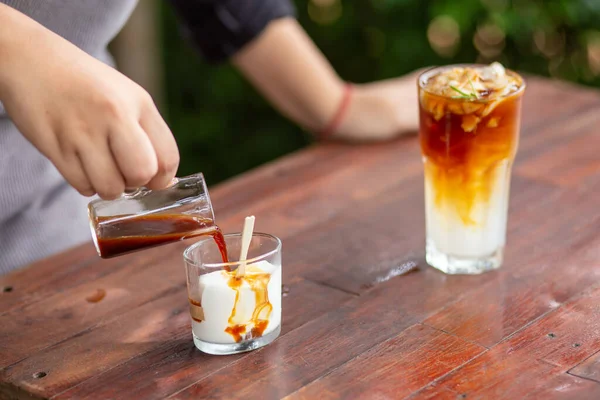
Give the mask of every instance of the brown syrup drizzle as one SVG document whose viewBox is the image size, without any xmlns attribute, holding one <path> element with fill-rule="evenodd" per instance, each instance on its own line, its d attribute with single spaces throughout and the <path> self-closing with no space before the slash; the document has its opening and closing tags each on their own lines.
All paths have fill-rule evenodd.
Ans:
<svg viewBox="0 0 600 400">
<path fill-rule="evenodd" d="M 269 318 L 273 308 L 268 297 L 268 284 L 272 275 L 265 273 L 256 273 L 249 271 L 242 277 L 237 277 L 234 273 L 230 273 L 230 277 L 228 283 L 229 287 L 236 291 L 235 303 L 228 321 L 229 325 L 224 331 L 228 333 L 238 342 L 254 338 L 261 337 L 269 324 Z M 235 318 L 240 297 L 240 289 L 244 281 L 248 283 L 255 296 L 255 307 L 251 319 L 247 323 L 241 324 L 235 324 Z M 253 326 L 250 332 L 246 332 L 248 324 Z"/>
</svg>

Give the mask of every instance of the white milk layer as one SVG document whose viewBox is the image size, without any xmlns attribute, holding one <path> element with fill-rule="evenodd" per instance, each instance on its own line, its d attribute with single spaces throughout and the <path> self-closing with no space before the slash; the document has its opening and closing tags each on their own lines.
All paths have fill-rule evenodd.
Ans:
<svg viewBox="0 0 600 400">
<path fill-rule="evenodd" d="M 437 250 L 449 256 L 471 258 L 487 257 L 505 245 L 510 181 L 508 162 L 503 162 L 497 169 L 494 181 L 491 186 L 490 199 L 486 202 L 478 202 L 473 206 L 470 216 L 476 224 L 464 224 L 453 204 L 444 203 L 438 207 L 435 203 L 435 187 L 426 175 L 425 184 L 426 228 L 428 241 L 433 242 Z"/>
<path fill-rule="evenodd" d="M 227 344 L 236 343 L 233 337 L 224 330 L 229 326 L 228 322 L 235 304 L 236 290 L 229 286 L 229 275 L 223 271 L 217 271 L 199 276 L 200 284 L 201 302 L 205 320 L 201 322 L 192 321 L 193 334 L 200 340 L 212 343 Z M 280 265 L 273 265 L 266 261 L 262 261 L 245 267 L 249 273 L 257 267 L 264 272 L 271 275 L 267 286 L 268 298 L 272 307 L 267 328 L 263 333 L 263 337 L 274 330 L 281 324 L 281 297 L 282 273 Z M 244 280 L 239 290 L 239 298 L 236 308 L 235 322 L 242 322 L 251 321 L 256 304 L 255 293 L 247 282 Z M 247 328 L 248 333 L 253 327 L 251 323 Z"/>
</svg>

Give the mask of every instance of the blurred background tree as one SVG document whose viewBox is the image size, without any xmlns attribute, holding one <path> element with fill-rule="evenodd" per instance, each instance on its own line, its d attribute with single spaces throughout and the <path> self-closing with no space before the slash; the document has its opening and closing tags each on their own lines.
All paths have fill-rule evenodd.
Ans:
<svg viewBox="0 0 600 400">
<path fill-rule="evenodd" d="M 424 66 L 454 63 L 499 61 L 512 69 L 600 87 L 600 0 L 295 0 L 299 21 L 334 66 L 342 78 L 357 83 L 395 77 Z M 119 66 L 154 95 L 179 144 L 182 157 L 179 176 L 203 170 L 210 185 L 307 145 L 312 141 L 309 135 L 274 111 L 230 65 L 211 66 L 205 63 L 179 33 L 176 19 L 166 1 L 141 0 L 138 9 L 114 47 Z"/>
</svg>

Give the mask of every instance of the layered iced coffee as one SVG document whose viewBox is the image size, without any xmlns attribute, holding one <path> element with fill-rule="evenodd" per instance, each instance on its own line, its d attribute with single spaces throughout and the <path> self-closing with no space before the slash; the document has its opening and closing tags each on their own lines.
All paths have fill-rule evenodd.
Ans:
<svg viewBox="0 0 600 400">
<path fill-rule="evenodd" d="M 517 150 L 519 135 L 521 100 L 525 85 L 523 79 L 515 73 L 507 70 L 498 62 L 488 66 L 470 65 L 441 67 L 426 72 L 419 77 L 420 137 L 425 170 L 425 195 L 427 246 L 426 254 L 428 263 L 447 273 L 478 273 L 499 267 L 502 262 L 503 250 L 505 243 L 511 166 Z"/>
</svg>

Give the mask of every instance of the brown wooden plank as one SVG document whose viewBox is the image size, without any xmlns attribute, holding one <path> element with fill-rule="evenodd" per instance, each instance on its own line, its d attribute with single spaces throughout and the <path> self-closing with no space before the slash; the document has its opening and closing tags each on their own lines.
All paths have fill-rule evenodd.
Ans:
<svg viewBox="0 0 600 400">
<path fill-rule="evenodd" d="M 97 260 L 97 255 L 93 245 L 89 243 L 39 261 L 28 268 L 18 270 L 0 277 L 0 315 L 13 309 L 38 300 L 57 290 L 57 288 L 64 289 L 95 278 L 106 272 L 105 268 L 93 269 L 87 269 L 83 267 Z"/>
<path fill-rule="evenodd" d="M 8 366 L 53 344 L 96 326 L 101 325 L 121 314 L 160 296 L 184 282 L 182 261 L 175 263 L 166 263 L 165 259 L 156 254 L 156 250 L 131 258 L 127 267 L 99 279 L 82 284 L 68 291 L 57 293 L 43 300 L 12 311 L 0 316 L 0 323 L 3 328 L 0 332 L 0 367 Z M 85 300 L 99 289 L 106 290 L 106 297 L 101 301 L 94 304 Z M 24 329 L 28 334 L 23 334 Z"/>
<path fill-rule="evenodd" d="M 548 252 L 544 256 L 525 264 L 512 264 L 497 277 L 427 319 L 424 323 L 487 347 L 491 347 L 538 317 L 555 308 L 595 283 L 600 279 L 600 238 L 596 237 L 590 231 L 590 239 L 585 239 L 586 247 L 573 253 L 566 253 L 563 248 Z"/>
<path fill-rule="evenodd" d="M 598 105 L 600 101 L 600 93 L 595 89 L 556 80 L 551 81 L 545 78 L 530 76 L 526 78 L 528 87 L 523 98 L 523 110 L 522 119 L 525 136 L 540 136 L 546 128 L 566 120 L 575 120 L 581 111 Z"/>
<path fill-rule="evenodd" d="M 436 383 L 425 388 L 406 398 L 412 400 L 435 400 L 439 399 L 448 400 L 483 400 L 492 399 L 496 400 L 521 399 L 528 393 L 537 389 L 537 383 L 542 382 L 554 373 L 553 366 L 530 359 L 514 361 L 505 374 L 500 366 L 491 371 L 487 364 L 482 366 L 483 370 L 470 370 L 473 374 L 471 383 L 466 382 L 466 378 L 460 385 L 447 386 Z M 485 379 L 485 374 L 489 371 L 495 376 L 492 383 Z M 520 371 L 527 371 L 528 375 L 523 375 Z M 471 364 L 462 367 L 459 371 Z M 446 381 L 443 377 L 441 382 Z M 479 386 L 483 387 L 480 391 Z"/>
<path fill-rule="evenodd" d="M 271 345 L 194 384 L 174 397 L 179 399 L 204 397 L 209 398 L 238 398 L 251 397 L 259 393 L 265 398 L 279 398 L 289 394 L 347 362 L 372 347 L 396 335 L 403 330 L 418 322 L 434 311 L 453 301 L 459 294 L 467 292 L 482 276 L 449 278 L 429 268 L 425 268 L 417 272 L 393 278 L 375 287 L 363 295 L 287 334 Z"/>
<path fill-rule="evenodd" d="M 338 165 L 338 157 L 346 154 L 351 148 L 342 144 L 332 143 L 310 146 L 301 151 L 290 154 L 262 165 L 249 171 L 240 174 L 210 188 L 210 193 L 217 216 L 231 209 L 235 210 L 284 190 L 289 188 L 289 183 L 296 184 L 301 184 L 324 175 L 329 171 L 335 171 L 329 166 Z M 210 184 L 211 176 L 205 177 Z"/>
<path fill-rule="evenodd" d="M 445 388 L 437 389 L 439 388 L 429 386 L 424 389 L 418 392 L 418 395 L 409 396 L 411 400 L 460 400 L 467 399 L 467 397 L 462 396 L 462 394 L 453 391 Z"/>
<path fill-rule="evenodd" d="M 369 201 L 359 209 L 349 208 L 334 218 L 288 240 L 288 257 L 300 266 L 296 270 L 307 278 L 354 293 L 361 293 L 378 282 L 385 280 L 392 271 L 414 263 L 422 263 L 424 240 L 424 221 L 422 177 L 416 177 Z"/>
<path fill-rule="evenodd" d="M 552 400 L 595 400 L 600 399 L 600 384 L 585 379 L 581 379 L 567 374 L 560 374 L 555 376 L 550 380 L 544 384 L 544 386 L 526 395 L 522 400 L 533 400 L 537 399 Z"/>
<path fill-rule="evenodd" d="M 541 387 L 535 389 L 522 397 L 518 397 L 519 400 L 596 400 L 600 398 L 600 385 L 591 381 L 574 377 L 563 373 L 554 376 Z M 410 400 L 486 400 L 491 399 L 491 397 L 462 393 L 458 393 L 447 388 L 441 388 L 431 386 L 415 395 L 410 397 Z"/>
<path fill-rule="evenodd" d="M 511 207 L 508 226 L 508 239 L 506 255 L 506 264 L 528 262 L 539 257 L 554 255 L 558 252 L 561 257 L 566 257 L 569 253 L 577 250 L 577 246 L 586 246 L 586 242 L 600 226 L 600 220 L 594 193 L 600 189 L 600 180 L 593 185 L 588 185 L 577 190 L 561 190 L 557 192 L 539 193 L 538 198 L 532 200 L 528 206 Z"/>
<path fill-rule="evenodd" d="M 387 146 L 374 145 L 348 150 L 347 154 L 336 158 L 336 165 L 330 165 L 331 171 L 323 170 L 321 176 L 293 184 L 289 182 L 286 189 L 261 197 L 255 202 L 246 204 L 242 208 L 228 212 L 225 218 L 237 222 L 236 228 L 239 232 L 239 226 L 250 209 L 257 219 L 256 229 L 274 234 L 278 236 L 284 235 L 288 237 L 302 232 L 337 215 L 343 210 L 360 206 L 365 199 L 374 197 L 389 190 L 390 186 L 399 185 L 404 181 L 420 174 L 422 170 L 417 140 L 402 140 L 387 144 Z M 408 155 L 402 158 L 397 157 L 399 153 Z M 223 220 L 219 214 L 217 218 L 220 224 Z"/>
<path fill-rule="evenodd" d="M 600 100 L 600 94 L 597 89 L 582 85 L 555 79 L 550 79 L 533 75 L 524 75 L 527 84 L 525 102 L 527 107 L 532 107 L 533 113 L 543 118 L 554 115 L 553 113 L 560 112 L 565 110 L 578 109 L 585 105 Z M 574 101 L 565 101 L 566 99 Z"/>
<path fill-rule="evenodd" d="M 325 176 L 329 173 L 335 172 L 340 165 L 339 157 L 345 157 L 351 152 L 356 153 L 361 149 L 357 146 L 352 146 L 340 143 L 323 143 L 316 145 L 312 145 L 301 151 L 290 154 L 238 175 L 209 189 L 217 217 L 231 210 L 236 211 L 241 207 L 246 207 L 250 204 L 258 202 L 296 186 L 303 185 L 311 181 Z M 207 179 L 210 183 L 210 175 Z"/>
<path fill-rule="evenodd" d="M 394 275 L 394 271 L 402 271 L 402 267 L 414 263 L 422 263 L 425 239 L 424 226 L 423 186 L 422 177 L 416 177 L 402 183 L 383 194 L 368 201 L 359 209 L 349 208 L 330 220 L 288 240 L 287 245 L 286 256 L 298 265 L 297 269 L 304 277 L 354 293 L 360 293 L 373 285 Z M 509 249 L 518 246 L 521 250 L 515 253 L 520 257 L 529 257 L 531 239 L 527 239 L 531 229 L 528 225 L 532 220 L 528 213 L 530 209 L 539 210 L 535 217 L 548 223 L 553 223 L 554 230 L 547 230 L 546 234 L 553 234 L 562 227 L 557 219 L 550 221 L 541 212 L 550 209 L 537 207 L 534 202 L 541 202 L 537 198 L 553 199 L 552 195 L 559 195 L 558 188 L 546 184 L 515 176 L 513 180 L 513 188 L 511 196 L 511 210 L 524 211 L 510 216 L 511 225 L 526 227 L 515 234 L 509 231 Z"/>
<path fill-rule="evenodd" d="M 485 351 L 485 348 L 465 341 L 432 328 L 419 324 L 407 329 L 400 334 L 372 348 L 338 368 L 331 373 L 309 384 L 285 399 L 302 399 L 389 398 L 403 398 L 418 390 Z"/>
<path fill-rule="evenodd" d="M 482 355 L 441 379 L 428 389 L 429 397 L 432 391 L 444 389 L 467 395 L 467 398 L 482 398 L 509 399 L 522 398 L 529 393 L 542 389 L 557 375 L 562 374 L 570 368 L 600 350 L 600 336 L 591 333 L 600 331 L 600 310 L 597 305 L 600 298 L 600 287 L 596 287 L 546 315 Z M 418 393 L 414 398 L 420 398 Z"/>
<path fill-rule="evenodd" d="M 587 359 L 580 364 L 571 369 L 569 372 L 572 375 L 583 378 L 595 381 L 600 383 L 600 351 Z"/>
<path fill-rule="evenodd" d="M 106 326 L 53 348 L 41 355 L 36 355 L 15 366 L 8 377 L 15 385 L 27 387 L 31 380 L 30 373 L 41 365 L 53 365 L 55 370 L 44 379 L 44 386 L 37 389 L 47 396 L 56 395 L 72 387 L 57 398 L 113 398 L 117 397 L 150 399 L 163 398 L 232 363 L 248 354 L 220 357 L 206 355 L 195 349 L 192 342 L 188 315 L 182 320 L 178 317 L 170 317 L 168 326 L 164 328 L 166 337 L 172 337 L 160 344 L 150 333 L 146 336 L 154 341 L 146 347 L 131 349 L 129 353 L 113 351 L 109 359 L 99 359 L 94 356 L 98 342 L 107 346 L 122 342 L 134 329 L 138 315 L 145 315 L 144 309 L 151 310 L 156 309 L 168 316 L 170 308 L 149 303 Z M 294 279 L 284 284 L 282 336 L 331 310 L 350 299 L 351 295 L 307 281 Z M 164 299 L 163 303 L 171 301 L 178 306 L 187 306 L 187 298 L 179 293 L 172 300 Z M 63 356 L 69 362 L 65 365 L 57 365 L 52 361 Z M 83 355 L 68 353 L 74 346 L 83 349 Z M 84 371 L 79 370 L 78 365 L 85 365 Z"/>
<path fill-rule="evenodd" d="M 517 169 L 521 175 L 563 186 L 578 186 L 584 184 L 588 179 L 600 176 L 600 155 L 597 151 L 600 147 L 600 133 L 597 128 L 600 123 L 600 116 L 596 112 L 596 117 L 594 123 L 578 135 L 567 140 L 563 140 L 559 146 L 554 146 L 543 152 L 538 148 L 537 154 L 530 156 L 528 160 L 520 164 Z"/>
<path fill-rule="evenodd" d="M 600 95 L 597 90 L 587 91 L 585 96 L 581 96 L 579 90 L 570 88 L 565 94 L 570 101 L 568 106 L 557 103 L 556 98 L 561 96 L 556 87 L 543 85 L 540 87 L 536 86 L 534 91 L 526 91 L 523 101 L 521 139 L 521 149 L 528 152 L 535 147 L 543 147 L 549 143 L 556 143 L 561 137 L 560 132 L 563 132 L 563 138 L 575 135 L 584 127 L 588 126 L 590 122 L 597 120 L 598 116 L 594 114 L 600 102 Z M 545 96 L 538 89 L 545 91 L 549 89 L 553 92 Z"/>
<path fill-rule="evenodd" d="M 189 316 L 187 311 L 188 303 L 184 286 L 179 290 L 121 315 L 110 323 L 49 348 L 23 361 L 1 371 L 0 393 L 8 387 L 13 386 L 42 397 L 50 397 L 90 377 L 100 373 L 105 369 L 139 355 L 159 346 L 184 340 L 191 340 Z M 39 373 L 46 374 L 43 378 L 34 378 Z"/>
<path fill-rule="evenodd" d="M 521 400 L 597 400 L 600 396 L 600 385 L 588 380 L 581 379 L 563 373 L 552 377 L 549 381 L 544 383 L 543 387 L 538 388 L 519 398 Z M 458 393 L 447 388 L 440 388 L 431 386 L 410 397 L 410 400 L 488 400 L 490 397 L 476 395 L 464 393 Z"/>
<path fill-rule="evenodd" d="M 143 261 L 172 258 L 174 262 L 179 263 L 183 249 L 193 243 L 194 239 L 190 239 L 183 242 L 110 259 L 103 259 L 99 258 L 91 242 L 42 260 L 22 269 L 16 270 L 0 278 L 0 288 L 10 287 L 10 291 L 0 291 L 0 317 L 10 311 L 14 311 L 45 301 L 53 295 L 99 279 L 118 272 L 124 268 L 128 268 L 133 264 L 139 264 Z"/>
</svg>

